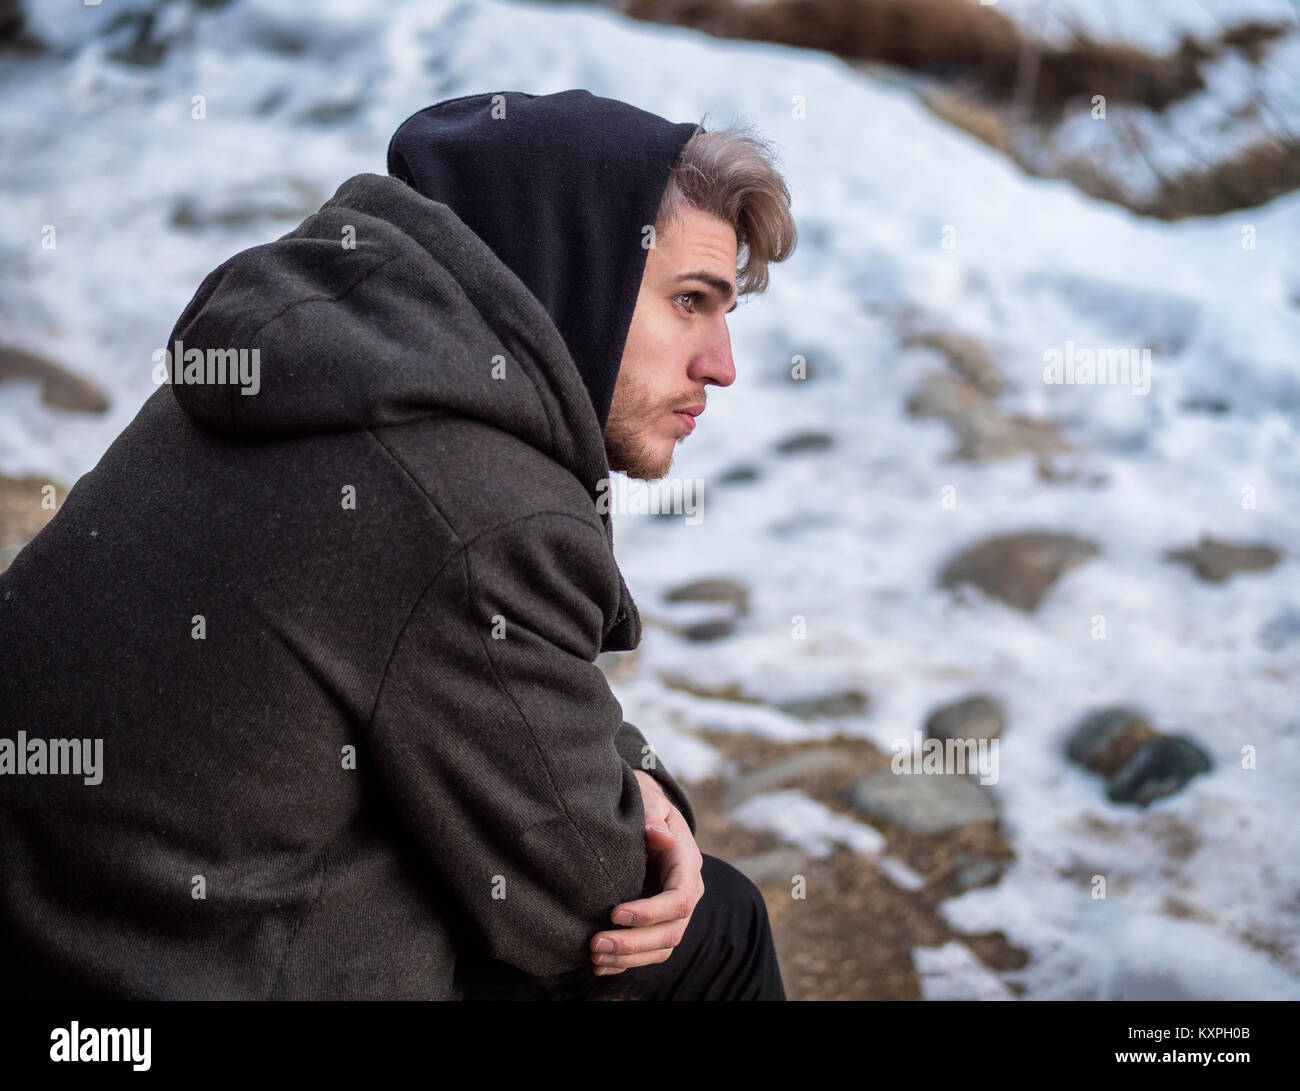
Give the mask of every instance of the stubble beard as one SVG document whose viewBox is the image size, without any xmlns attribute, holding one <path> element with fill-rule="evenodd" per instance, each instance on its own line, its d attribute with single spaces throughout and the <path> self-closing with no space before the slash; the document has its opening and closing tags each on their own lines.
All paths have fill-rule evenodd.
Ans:
<svg viewBox="0 0 1300 1091">
<path fill-rule="evenodd" d="M 665 477 L 670 469 L 675 448 L 664 458 L 642 437 L 666 415 L 666 411 L 652 405 L 641 388 L 630 382 L 624 383 L 620 376 L 604 435 L 606 451 L 610 468 L 623 472 L 632 478 L 653 481 Z"/>
</svg>

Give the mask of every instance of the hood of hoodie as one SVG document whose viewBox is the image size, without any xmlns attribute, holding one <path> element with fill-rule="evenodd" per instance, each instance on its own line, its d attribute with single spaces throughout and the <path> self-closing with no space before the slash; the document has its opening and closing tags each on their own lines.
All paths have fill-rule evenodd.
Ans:
<svg viewBox="0 0 1300 1091">
<path fill-rule="evenodd" d="M 684 145 L 703 125 L 674 123 L 623 102 L 577 89 L 546 95 L 511 92 L 474 94 L 444 101 L 415 113 L 398 128 L 388 147 L 388 171 L 426 197 L 447 204 L 520 279 L 551 315 L 582 378 L 603 432 L 647 257 L 647 230 L 654 222 L 672 165 Z"/>
<path fill-rule="evenodd" d="M 319 211 L 279 240 L 238 253 L 208 275 L 172 330 L 167 349 L 192 356 L 257 350 L 257 393 L 243 395 L 234 383 L 183 382 L 184 360 L 170 360 L 173 391 L 182 408 L 203 427 L 239 439 L 273 438 L 398 423 L 444 412 L 466 415 L 517 435 L 568 468 L 594 495 L 609 472 L 602 435 L 646 260 L 645 228 L 654 221 L 672 163 L 699 125 L 675 124 L 625 103 L 573 89 L 546 96 L 508 91 L 450 99 L 415 113 L 394 134 L 388 151 L 390 178 L 366 173 L 347 180 Z"/>
<path fill-rule="evenodd" d="M 568 469 L 592 496 L 613 551 L 612 516 L 600 499 L 609 475 L 603 435 L 581 377 L 551 317 L 523 283 L 447 205 L 430 200 L 396 178 L 363 173 L 346 181 L 326 204 L 290 234 L 234 255 L 208 275 L 174 327 L 168 344 L 170 388 L 181 408 L 203 429 L 241 441 L 263 441 L 396 424 L 446 414 L 472 418 L 513 434 Z M 624 582 L 620 612 L 606 640 L 607 651 L 635 647 L 640 637 L 639 615 Z M 253 383 L 233 362 L 242 350 L 255 365 Z"/>
</svg>

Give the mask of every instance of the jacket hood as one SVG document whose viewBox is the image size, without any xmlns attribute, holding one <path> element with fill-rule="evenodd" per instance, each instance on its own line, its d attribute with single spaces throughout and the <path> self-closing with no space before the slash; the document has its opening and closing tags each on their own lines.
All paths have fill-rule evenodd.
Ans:
<svg viewBox="0 0 1300 1091">
<path fill-rule="evenodd" d="M 207 276 L 174 327 L 168 344 L 171 390 L 183 410 L 204 429 L 238 440 L 266 440 L 397 424 L 444 414 L 465 416 L 509 432 L 568 469 L 591 495 L 613 549 L 611 513 L 600 501 L 609 470 L 601 428 L 574 361 L 550 316 L 526 286 L 453 211 L 392 177 L 364 173 L 345 181 L 332 198 L 295 230 L 272 242 L 236 254 Z M 624 582 L 619 615 L 605 642 L 607 651 L 635 647 L 640 637 L 639 615 Z M 236 367 L 241 353 L 249 368 Z"/>
<path fill-rule="evenodd" d="M 391 177 L 363 173 L 346 181 L 320 210 L 279 240 L 238 253 L 209 274 L 174 327 L 168 345 L 173 393 L 185 412 L 204 428 L 233 438 L 257 440 L 396 424 L 443 413 L 463 415 L 511 432 L 565 466 L 592 491 L 608 471 L 602 433 L 576 367 L 549 315 L 527 288 L 450 209 Z M 235 353 L 257 363 L 253 382 L 236 381 Z M 225 353 L 230 381 L 213 381 L 212 359 Z"/>
<path fill-rule="evenodd" d="M 620 101 L 594 95 L 583 89 L 547 95 L 507 92 L 475 94 L 444 101 L 417 112 L 399 127 L 388 147 L 388 171 L 426 197 L 447 204 L 520 279 L 550 315 L 580 373 L 603 432 L 646 261 L 646 228 L 653 225 L 672 165 L 684 145 L 703 125 L 674 123 Z"/>
</svg>

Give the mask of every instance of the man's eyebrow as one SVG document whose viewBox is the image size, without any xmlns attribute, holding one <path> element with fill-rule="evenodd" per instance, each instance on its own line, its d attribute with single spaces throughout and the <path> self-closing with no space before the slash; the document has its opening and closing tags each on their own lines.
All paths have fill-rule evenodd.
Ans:
<svg viewBox="0 0 1300 1091">
<path fill-rule="evenodd" d="M 709 271 L 695 271 L 681 274 L 675 279 L 679 282 L 686 280 L 697 280 L 705 283 L 724 301 L 733 299 L 736 294 L 736 288 L 732 282 Z M 738 305 L 738 300 L 734 300 L 726 313 L 734 311 Z"/>
</svg>

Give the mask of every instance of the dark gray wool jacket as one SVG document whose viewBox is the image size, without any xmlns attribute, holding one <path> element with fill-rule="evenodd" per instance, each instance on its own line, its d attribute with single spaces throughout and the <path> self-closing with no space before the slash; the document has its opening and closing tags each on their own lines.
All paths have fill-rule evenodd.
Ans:
<svg viewBox="0 0 1300 1091">
<path fill-rule="evenodd" d="M 600 426 L 562 337 L 535 296 L 452 211 L 393 178 L 360 174 L 290 235 L 236 255 L 208 276 L 172 332 L 177 375 L 157 392 L 0 579 L 0 994 L 9 999 L 226 998 L 461 998 L 463 974 L 484 963 L 563 983 L 591 976 L 588 943 L 617 903 L 650 893 L 637 767 L 650 771 L 695 828 L 690 804 L 613 696 L 595 657 L 639 644 L 640 617 L 613 557 L 610 517 L 596 501 L 608 469 Z M 192 350 L 257 349 L 259 391 L 250 397 L 235 383 L 185 381 Z"/>
</svg>

